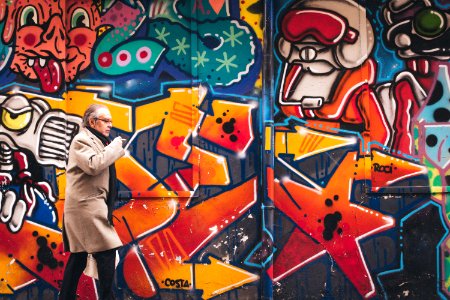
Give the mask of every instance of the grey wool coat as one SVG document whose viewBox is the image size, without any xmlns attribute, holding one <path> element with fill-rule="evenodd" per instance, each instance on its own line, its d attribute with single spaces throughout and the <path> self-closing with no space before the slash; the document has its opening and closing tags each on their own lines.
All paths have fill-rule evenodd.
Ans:
<svg viewBox="0 0 450 300">
<path fill-rule="evenodd" d="M 66 170 L 66 188 L 63 219 L 63 234 L 65 251 L 94 253 L 112 249 L 122 246 L 122 243 L 113 226 L 107 221 L 107 206 L 106 201 L 109 188 L 109 166 L 125 154 L 124 150 L 120 141 L 114 141 L 105 147 L 100 140 L 86 128 L 82 128 L 72 141 L 69 151 L 69 157 Z"/>
</svg>

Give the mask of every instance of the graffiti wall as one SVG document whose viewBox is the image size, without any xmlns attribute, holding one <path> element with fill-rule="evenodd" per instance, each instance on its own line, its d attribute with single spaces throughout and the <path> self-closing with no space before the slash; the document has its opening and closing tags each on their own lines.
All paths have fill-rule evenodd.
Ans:
<svg viewBox="0 0 450 300">
<path fill-rule="evenodd" d="M 266 166 L 268 197 L 275 206 L 270 241 L 273 249 L 266 273 L 273 283 L 273 296 L 280 299 L 316 298 L 358 299 L 363 298 L 404 298 L 417 299 L 449 297 L 448 233 L 449 135 L 449 48 L 448 1 L 359 1 L 306 0 L 302 1 L 281 1 L 273 6 L 273 56 L 274 68 L 273 125 L 265 118 L 265 126 L 273 135 L 273 144 L 265 149 L 273 153 L 274 161 Z"/>
<path fill-rule="evenodd" d="M 126 138 L 126 155 L 115 163 L 120 187 L 114 214 L 115 227 L 124 245 L 120 250 L 114 292 L 118 299 L 276 299 L 450 298 L 450 220 L 447 213 L 450 171 L 450 47 L 450 5 L 445 1 L 382 0 L 372 1 L 338 0 L 293 0 L 273 1 L 251 0 L 0 0 L 0 268 L 0 298 L 56 299 L 69 253 L 63 251 L 61 229 L 65 195 L 65 169 L 69 145 L 80 128 L 83 112 L 92 103 L 105 104 L 113 116 L 112 135 Z M 83 274 L 77 292 L 81 299 L 98 299 L 98 282 Z"/>
</svg>

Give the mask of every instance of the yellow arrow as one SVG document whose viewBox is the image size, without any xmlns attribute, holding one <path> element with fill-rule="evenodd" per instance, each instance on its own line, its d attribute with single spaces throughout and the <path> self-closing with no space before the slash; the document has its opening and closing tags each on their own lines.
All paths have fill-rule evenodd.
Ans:
<svg viewBox="0 0 450 300">
<path fill-rule="evenodd" d="M 170 264 L 164 268 L 153 273 L 160 289 L 183 290 L 203 290 L 202 299 L 208 299 L 214 297 L 248 283 L 258 280 L 259 276 L 248 272 L 244 270 L 219 260 L 212 257 L 208 257 L 210 264 L 201 264 L 195 263 L 191 264 L 170 260 Z M 147 290 L 143 293 L 137 292 L 141 296 L 149 297 L 153 295 Z"/>
<path fill-rule="evenodd" d="M 275 135 L 275 155 L 277 158 L 281 154 L 294 154 L 294 160 L 296 161 L 320 153 L 346 146 L 355 144 L 357 143 L 357 139 L 353 137 L 342 137 L 328 134 L 316 131 L 300 126 L 296 126 L 294 131 L 292 130 L 276 130 Z"/>
<path fill-rule="evenodd" d="M 209 256 L 210 264 L 195 264 L 195 288 L 203 290 L 202 299 L 209 299 L 223 293 L 259 279 L 259 276 L 248 272 L 239 268 Z"/>
</svg>

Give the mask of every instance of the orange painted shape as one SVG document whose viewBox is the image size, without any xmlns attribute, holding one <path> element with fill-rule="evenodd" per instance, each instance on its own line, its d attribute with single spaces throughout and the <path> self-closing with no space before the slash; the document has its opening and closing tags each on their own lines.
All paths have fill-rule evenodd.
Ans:
<svg viewBox="0 0 450 300">
<path fill-rule="evenodd" d="M 398 181 L 416 176 L 423 174 L 427 174 L 427 167 L 405 160 L 401 159 L 379 151 L 371 151 L 371 168 L 372 190 L 377 191 L 384 187 L 388 186 Z"/>
<path fill-rule="evenodd" d="M 183 263 L 188 257 L 179 241 L 177 241 L 170 229 L 165 229 L 150 236 L 139 243 L 139 248 L 144 259 L 143 262 L 151 271 L 156 281 L 161 288 L 191 289 L 193 284 L 192 279 L 193 274 L 191 265 Z M 189 286 L 184 287 L 180 286 L 172 285 L 169 280 L 181 279 L 183 284 L 187 282 Z"/>
<path fill-rule="evenodd" d="M 201 162 L 199 172 L 199 180 L 201 185 L 228 185 L 230 182 L 227 163 L 226 159 L 222 156 L 206 150 L 201 149 L 197 147 L 193 147 L 192 152 L 188 159 L 188 162 L 194 164 L 197 159 Z M 194 173 L 195 175 L 195 168 Z"/>
<path fill-rule="evenodd" d="M 8 253 L 4 251 L 1 251 L 0 256 L 0 278 L 2 279 L 0 282 L 0 294 L 13 294 L 15 289 L 19 287 L 24 287 L 36 281 L 35 277 L 16 263 L 14 258 L 8 256 Z M 3 224 L 0 226 L 4 226 Z"/>
<path fill-rule="evenodd" d="M 184 161 L 189 153 L 191 146 L 188 140 L 190 138 L 193 126 L 192 123 L 188 126 L 178 124 L 174 124 L 169 122 L 165 123 L 163 129 L 156 145 L 156 149 L 161 152 L 173 158 L 178 159 Z"/>
<path fill-rule="evenodd" d="M 282 131 L 277 128 L 275 129 L 274 140 L 274 153 L 276 158 L 277 156 L 278 158 L 279 154 L 283 154 L 288 153 L 287 146 L 287 134 L 286 130 L 284 130 Z M 266 139 L 269 138 L 271 137 L 266 137 Z"/>
<path fill-rule="evenodd" d="M 351 151 L 344 158 L 325 187 L 323 188 L 317 185 L 310 187 L 286 178 L 275 181 L 275 196 L 274 203 L 276 207 L 284 213 L 304 232 L 321 244 L 361 294 L 366 297 L 373 296 L 375 292 L 373 281 L 362 256 L 358 242 L 360 238 L 381 232 L 394 226 L 394 219 L 360 205 L 355 204 L 350 201 L 352 194 L 353 176 L 356 170 L 360 170 L 357 153 Z M 325 228 L 325 219 L 336 219 L 336 228 Z"/>
<path fill-rule="evenodd" d="M 256 202 L 256 188 L 257 178 L 254 178 L 235 188 L 191 208 L 188 208 L 183 204 L 178 216 L 168 227 L 159 231 L 153 231 L 153 233 L 139 241 L 138 248 L 133 248 L 127 255 L 124 262 L 124 274 L 127 284 L 135 294 L 141 297 L 152 297 L 156 292 L 150 276 L 146 270 L 151 270 L 156 281 L 161 288 L 172 288 L 179 289 L 175 287 L 167 287 L 167 279 L 182 279 L 191 283 L 192 274 L 191 265 L 183 263 L 188 259 L 199 249 L 221 231 L 238 219 Z M 219 267 L 234 274 L 221 285 L 206 285 L 206 295 L 216 295 L 255 280 L 259 277 L 228 265 Z M 148 215 L 140 216 L 129 216 L 134 220 L 149 220 Z M 143 261 L 134 253 L 137 249 L 142 253 Z M 192 222 L 197 216 L 202 216 L 201 222 Z M 133 210 L 136 208 L 129 206 L 126 210 Z M 134 222 L 130 226 L 133 231 Z M 221 276 L 222 272 L 215 275 Z M 181 278 L 173 278 L 177 275 Z M 180 288 L 189 289 L 186 286 Z M 217 211 L 217 207 L 222 208 Z"/>
<path fill-rule="evenodd" d="M 273 168 L 268 167 L 267 169 L 266 167 L 267 191 L 268 196 L 273 202 L 274 196 L 274 181 L 275 177 L 274 176 L 274 172 Z"/>
<path fill-rule="evenodd" d="M 0 252 L 5 253 L 18 262 L 22 264 L 34 274 L 37 279 L 43 280 L 54 287 L 58 288 L 58 284 L 63 278 L 64 267 L 68 256 L 63 255 L 62 248 L 62 238 L 61 233 L 28 221 L 25 221 L 21 230 L 17 233 L 13 235 L 8 231 L 5 224 L 0 224 L 0 235 L 1 239 L 9 243 L 1 243 Z M 44 261 L 39 259 L 45 257 Z"/>
<path fill-rule="evenodd" d="M 225 0 L 209 0 L 209 2 L 211 6 L 216 14 L 219 14 L 220 10 L 221 10 L 225 3 Z"/>
<path fill-rule="evenodd" d="M 245 152 L 248 147 L 254 139 L 252 124 L 252 116 L 251 114 L 252 106 L 248 104 L 243 104 L 220 100 L 214 100 L 212 104 L 214 115 L 207 115 L 200 129 L 200 136 L 225 148 L 237 152 Z"/>
<path fill-rule="evenodd" d="M 139 249 L 145 259 L 146 266 L 150 269 L 156 280 L 160 286 L 168 277 L 173 278 L 173 274 L 182 274 L 187 277 L 184 263 L 219 233 L 241 217 L 256 201 L 256 189 L 257 177 L 252 179 L 233 189 L 190 208 L 183 204 L 179 214 L 175 220 L 165 229 L 156 232 L 139 241 Z"/>
<path fill-rule="evenodd" d="M 99 98 L 97 92 L 86 91 L 80 90 L 71 90 L 67 92 L 65 104 L 65 109 L 64 109 L 66 113 L 75 114 L 79 116 L 83 116 L 84 112 L 88 106 L 95 103 L 99 104 L 106 105 L 110 111 L 113 119 L 114 124 L 114 128 L 116 128 L 130 133 L 133 129 L 132 116 L 132 107 L 128 105 L 121 104 L 110 100 L 104 99 Z"/>
<path fill-rule="evenodd" d="M 146 128 L 151 128 L 160 125 L 164 119 L 165 121 L 175 107 L 175 113 L 171 117 L 193 125 L 197 123 L 196 119 L 190 113 L 186 114 L 181 114 L 175 103 L 181 103 L 185 105 L 190 105 L 197 108 L 191 110 L 198 112 L 198 108 L 204 100 L 207 92 L 206 88 L 199 86 L 201 87 L 185 88 L 169 88 L 168 91 L 169 96 L 167 98 L 157 99 L 153 102 L 140 105 L 136 107 L 135 114 L 135 127 L 137 131 Z M 181 118 L 181 116 L 185 116 L 185 118 Z"/>
<path fill-rule="evenodd" d="M 194 184 L 193 169 L 191 168 L 186 168 L 178 170 L 178 172 L 185 182 L 192 184 L 191 185 L 192 188 Z M 196 174 L 198 175 L 198 171 Z M 198 183 L 198 179 L 197 177 L 197 181 Z"/>
<path fill-rule="evenodd" d="M 177 218 L 170 226 L 175 237 L 175 240 L 179 241 L 189 258 L 210 241 L 223 230 L 224 230 L 249 210 L 257 201 L 257 177 L 254 177 L 232 189 L 208 199 L 192 207 L 182 210 Z"/>
<path fill-rule="evenodd" d="M 21 230 L 17 233 L 13 235 L 7 230 L 4 224 L 0 224 L 0 237 L 4 240 L 8 240 L 8 243 L 1 243 L 0 248 L 0 252 L 6 254 L 10 259 L 14 259 L 18 265 L 23 265 L 37 280 L 41 280 L 58 289 L 61 282 L 62 282 L 64 269 L 69 256 L 68 252 L 64 253 L 61 232 L 51 229 L 29 221 L 25 221 Z M 80 281 L 86 283 L 83 285 L 79 285 L 78 294 L 83 295 L 82 299 L 92 300 L 96 299 L 96 292 L 93 282 L 90 278 L 83 274 Z M 15 277 L 21 281 L 30 278 L 19 272 Z"/>
<path fill-rule="evenodd" d="M 165 108 L 168 114 L 165 118 L 161 133 L 156 146 L 157 150 L 167 155 L 180 160 L 185 160 L 191 148 L 189 140 L 195 127 L 197 126 L 202 114 L 199 110 L 198 107 L 204 98 L 203 89 L 193 89 L 181 88 L 179 89 L 169 89 L 171 93 L 170 98 L 171 102 L 170 106 Z"/>
<path fill-rule="evenodd" d="M 192 178 L 192 176 L 185 178 L 177 171 L 171 174 L 164 179 L 165 184 L 169 186 L 170 190 L 179 191 L 190 191 L 192 188 L 192 181 L 187 181 Z M 188 169 L 191 170 L 193 169 Z"/>
<path fill-rule="evenodd" d="M 179 264 L 172 264 L 170 269 L 168 272 L 155 274 L 155 278 L 158 283 L 160 288 L 166 289 L 177 290 L 192 290 L 194 285 L 193 280 L 193 264 L 185 264 L 181 263 Z"/>
<path fill-rule="evenodd" d="M 309 233 L 318 241 L 323 244 L 334 243 L 340 236 L 334 233 L 335 238 L 331 240 L 327 240 L 322 236 L 324 219 L 326 215 L 335 213 L 337 210 L 342 216 L 342 220 L 338 223 L 344 226 L 343 235 L 348 234 L 356 237 L 365 233 L 378 231 L 382 231 L 393 226 L 393 220 L 379 212 L 368 209 L 363 206 L 357 205 L 350 202 L 351 185 L 353 182 L 351 178 L 352 166 L 355 162 L 347 157 L 341 164 L 324 190 L 320 191 L 312 190 L 296 182 L 286 179 L 282 184 L 288 193 L 301 209 L 297 209 L 287 212 L 298 224 L 302 224 L 302 228 Z M 331 205 L 327 206 L 327 199 L 331 200 Z M 316 222 L 319 218 L 323 221 L 320 223 Z M 275 190 L 276 195 L 281 191 L 281 187 L 279 191 Z M 307 213 L 307 219 L 303 216 Z M 348 178 L 344 182 L 343 178 Z"/>
<path fill-rule="evenodd" d="M 195 288 L 203 290 L 202 299 L 208 299 L 214 297 L 257 280 L 259 279 L 259 276 L 246 271 L 230 264 L 221 261 L 209 256 L 210 264 L 195 264 Z"/>
<path fill-rule="evenodd" d="M 153 282 L 156 282 L 160 288 L 168 289 L 189 290 L 193 288 L 193 269 L 191 264 L 187 264 L 181 263 L 187 255 L 180 252 L 182 247 L 173 240 L 173 236 L 169 230 L 164 230 L 146 239 L 141 243 L 138 248 L 134 248 L 127 254 L 124 267 L 126 281 L 129 273 L 132 272 L 129 280 L 131 281 L 133 276 L 147 277 L 145 280 L 138 280 L 138 284 L 132 282 L 129 286 L 137 295 L 142 296 L 149 297 L 147 289 L 155 289 Z M 144 265 L 149 267 L 155 280 L 150 280 L 148 275 L 141 274 L 146 273 Z M 137 257 L 136 250 L 139 249 L 141 253 L 141 257 Z"/>
<path fill-rule="evenodd" d="M 145 258 L 145 261 L 153 273 L 158 282 L 163 279 L 171 273 L 171 270 L 175 268 L 189 258 L 188 254 L 185 251 L 181 242 L 174 236 L 174 232 L 169 228 L 150 236 L 140 242 L 141 248 L 140 248 Z"/>
<path fill-rule="evenodd" d="M 294 160 L 299 160 L 316 154 L 351 145 L 356 144 L 357 142 L 356 138 L 342 137 L 319 132 L 302 126 L 296 126 L 294 131 L 290 132 L 280 131 L 282 132 L 276 131 L 275 136 L 275 156 L 277 157 L 281 154 L 294 154 Z"/>
<path fill-rule="evenodd" d="M 130 155 L 127 155 L 117 160 L 115 164 L 117 172 L 117 178 L 132 191 L 145 191 L 151 186 L 157 182 L 157 179 L 148 171 L 142 166 Z"/>
<path fill-rule="evenodd" d="M 58 199 L 65 199 L 66 180 L 66 175 L 65 170 L 56 168 L 55 167 L 57 185 L 58 187 Z"/>
<path fill-rule="evenodd" d="M 161 183 L 160 183 L 156 185 L 150 190 L 149 189 L 150 194 L 154 196 L 152 197 L 162 197 L 166 196 L 173 197 L 177 195 L 180 196 L 182 195 L 185 196 L 183 193 L 185 191 L 168 191 L 166 187 L 166 186 Z M 136 191 L 133 191 L 134 194 L 136 194 Z M 139 192 L 137 196 L 140 196 Z"/>
<path fill-rule="evenodd" d="M 267 273 L 272 280 L 276 282 L 285 277 L 295 272 L 308 262 L 312 261 L 324 254 L 324 247 L 302 232 L 296 227 L 291 234 L 287 242 L 280 251 L 280 252 L 276 257 L 273 264 L 268 268 Z"/>
<path fill-rule="evenodd" d="M 329 253 L 332 255 L 333 259 L 342 271 L 353 284 L 360 294 L 365 298 L 369 298 L 375 295 L 376 293 L 375 287 L 372 279 L 368 280 L 370 278 L 370 274 L 365 262 L 359 245 L 354 236 L 347 236 L 345 235 L 340 238 L 340 242 L 333 244 L 334 248 L 332 250 L 328 249 Z"/>
<path fill-rule="evenodd" d="M 58 215 L 58 227 L 61 228 L 63 228 L 62 227 L 64 208 L 65 199 L 59 199 L 59 200 L 55 202 L 55 205 L 56 211 Z"/>
<path fill-rule="evenodd" d="M 126 255 L 123 264 L 123 273 L 125 281 L 127 285 L 133 292 L 137 296 L 145 298 L 149 298 L 155 296 L 157 292 L 156 290 L 156 286 L 151 278 L 151 275 L 147 271 L 144 266 L 141 259 L 137 253 L 135 248 L 132 248 Z"/>
<path fill-rule="evenodd" d="M 178 203 L 176 200 L 168 198 L 155 198 L 150 200 L 131 200 L 125 205 L 114 211 L 114 216 L 118 218 L 115 222 L 115 228 L 119 236 L 124 244 L 132 242 L 132 236 L 136 239 L 156 231 L 169 223 L 177 214 L 179 207 Z"/>
</svg>

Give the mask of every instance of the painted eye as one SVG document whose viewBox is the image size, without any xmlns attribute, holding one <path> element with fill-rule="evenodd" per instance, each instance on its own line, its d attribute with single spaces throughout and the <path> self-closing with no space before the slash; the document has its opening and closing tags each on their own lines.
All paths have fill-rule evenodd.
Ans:
<svg viewBox="0 0 450 300">
<path fill-rule="evenodd" d="M 306 62 L 310 62 L 314 61 L 317 56 L 317 51 L 315 48 L 311 47 L 305 47 L 300 50 L 300 56 L 302 60 Z"/>
<path fill-rule="evenodd" d="M 71 28 L 81 28 L 83 27 L 88 28 L 90 27 L 89 16 L 86 10 L 82 8 L 78 8 L 73 12 L 71 20 Z"/>
<path fill-rule="evenodd" d="M 116 63 L 120 66 L 122 67 L 127 65 L 129 64 L 131 60 L 131 56 L 129 52 L 126 50 L 122 50 L 118 52 L 116 59 Z"/>
<path fill-rule="evenodd" d="M 427 38 L 433 38 L 438 36 L 445 32 L 447 27 L 446 23 L 447 23 L 445 15 L 441 12 L 437 10 L 427 8 L 420 11 L 415 15 L 413 23 L 415 29 L 418 34 L 423 36 Z"/>
<path fill-rule="evenodd" d="M 20 24 L 21 28 L 23 26 L 37 25 L 38 23 L 38 15 L 35 7 L 33 6 L 26 6 L 22 11 L 20 19 Z"/>
<path fill-rule="evenodd" d="M 22 113 L 17 113 L 19 114 L 9 112 L 7 109 L 3 109 L 2 116 L 2 124 L 7 128 L 10 130 L 14 131 L 18 131 L 23 129 L 28 126 L 31 120 L 32 113 L 31 111 L 27 111 Z"/>
<path fill-rule="evenodd" d="M 148 47 L 140 47 L 136 53 L 136 59 L 141 63 L 145 63 L 149 61 L 151 57 L 152 52 L 150 48 Z"/>
</svg>

